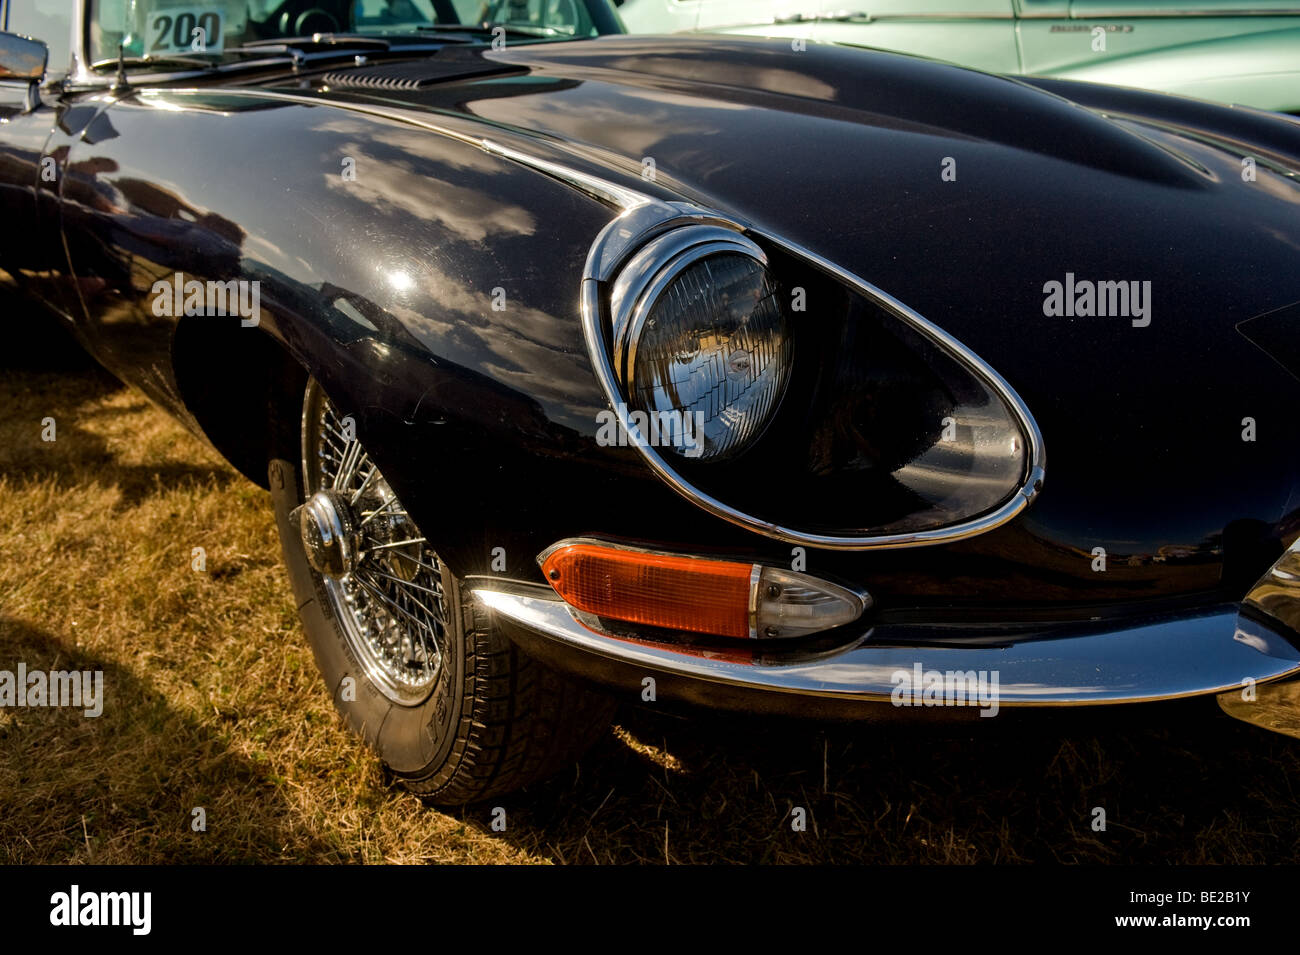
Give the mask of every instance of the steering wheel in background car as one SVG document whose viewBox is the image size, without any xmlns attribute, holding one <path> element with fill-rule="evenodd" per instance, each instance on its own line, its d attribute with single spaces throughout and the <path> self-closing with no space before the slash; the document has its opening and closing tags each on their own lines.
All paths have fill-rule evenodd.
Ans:
<svg viewBox="0 0 1300 955">
<path fill-rule="evenodd" d="M 286 10 L 281 14 L 279 24 L 281 36 L 309 36 L 315 33 L 327 33 L 338 32 L 340 28 L 338 21 L 332 14 L 318 7 L 313 7 L 299 13 L 295 19 L 291 12 Z"/>
</svg>

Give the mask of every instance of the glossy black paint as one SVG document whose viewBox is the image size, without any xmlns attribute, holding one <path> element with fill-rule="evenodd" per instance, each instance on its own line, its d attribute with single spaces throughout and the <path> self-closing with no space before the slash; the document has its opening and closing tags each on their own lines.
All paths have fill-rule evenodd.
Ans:
<svg viewBox="0 0 1300 955">
<path fill-rule="evenodd" d="M 709 517 L 651 476 L 633 449 L 596 446 L 597 412 L 604 408 L 578 324 L 578 282 L 589 245 L 614 213 L 570 186 L 426 127 L 492 140 L 663 198 L 685 198 L 741 216 L 862 276 L 948 330 L 1001 372 L 1034 413 L 1048 446 L 1046 488 L 1027 513 L 994 532 L 952 545 L 871 553 L 808 552 L 807 569 L 868 588 L 882 620 L 949 623 L 1102 619 L 1238 598 L 1300 530 L 1298 380 L 1236 326 L 1300 301 L 1300 122 L 1157 96 L 1042 83 L 1076 101 L 1015 81 L 889 54 L 724 37 L 620 37 L 481 53 L 515 71 L 401 91 L 324 90 L 309 72 L 179 84 L 194 87 L 76 95 L 0 127 L 0 189 L 9 221 L 49 226 L 51 208 L 37 209 L 35 173 L 43 154 L 58 159 L 63 244 L 7 242 L 2 268 L 74 318 L 80 336 L 106 365 L 210 437 L 254 476 L 220 417 L 275 392 L 264 346 L 270 336 L 357 418 L 360 433 L 423 530 L 459 574 L 490 574 L 494 548 L 506 549 L 506 578 L 541 583 L 533 556 L 558 538 L 592 534 L 649 542 L 664 549 L 790 561 L 792 548 Z M 1152 324 L 1139 329 L 1123 318 L 1046 318 L 1043 285 L 1069 272 L 1086 279 L 1151 281 Z M 151 284 L 179 272 L 198 279 L 260 281 L 262 323 L 153 314 Z M 1092 548 L 1108 551 L 1107 572 L 1092 571 Z M 1255 182 L 1242 181 L 1242 157 L 1257 159 Z M 1257 441 L 1242 441 L 1242 418 L 1256 419 Z M 956 160 L 956 182 L 940 177 L 944 157 Z M 656 181 L 642 178 L 643 157 L 655 159 Z"/>
</svg>

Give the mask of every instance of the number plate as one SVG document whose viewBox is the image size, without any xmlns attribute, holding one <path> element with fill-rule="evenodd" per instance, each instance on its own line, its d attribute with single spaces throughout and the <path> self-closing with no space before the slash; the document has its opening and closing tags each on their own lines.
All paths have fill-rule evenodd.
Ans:
<svg viewBox="0 0 1300 955">
<path fill-rule="evenodd" d="M 148 26 L 148 54 L 166 54 L 221 53 L 223 44 L 223 24 L 221 12 L 211 8 L 193 7 L 171 7 L 161 10 L 156 10 L 149 15 Z"/>
</svg>

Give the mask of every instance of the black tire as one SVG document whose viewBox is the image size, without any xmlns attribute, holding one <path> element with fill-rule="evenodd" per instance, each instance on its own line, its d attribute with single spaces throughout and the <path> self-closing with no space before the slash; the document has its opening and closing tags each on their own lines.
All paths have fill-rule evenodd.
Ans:
<svg viewBox="0 0 1300 955">
<path fill-rule="evenodd" d="M 303 627 L 336 708 L 404 786 L 440 805 L 461 805 L 505 794 L 568 767 L 608 728 L 616 706 L 610 698 L 562 675 L 527 656 L 498 631 L 485 608 L 464 591 L 451 571 L 442 565 L 446 645 L 429 697 L 411 706 L 394 702 L 372 681 L 344 633 L 322 575 L 310 565 L 298 527 L 289 514 L 305 499 L 301 457 L 285 444 L 298 447 L 303 389 L 297 388 L 297 403 L 281 401 L 273 413 L 278 446 L 269 464 L 269 478 L 282 548 Z"/>
</svg>

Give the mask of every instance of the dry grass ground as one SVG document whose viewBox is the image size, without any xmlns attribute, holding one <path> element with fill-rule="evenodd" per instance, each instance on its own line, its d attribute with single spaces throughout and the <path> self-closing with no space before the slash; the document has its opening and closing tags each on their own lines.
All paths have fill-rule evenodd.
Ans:
<svg viewBox="0 0 1300 955">
<path fill-rule="evenodd" d="M 719 717 L 689 720 L 632 706 L 579 767 L 505 801 L 507 831 L 491 831 L 491 806 L 441 813 L 388 784 L 377 762 L 339 726 L 298 626 L 280 558 L 268 498 L 143 399 L 85 361 L 71 345 L 34 323 L 23 325 L 0 370 L 0 668 L 104 668 L 108 704 L 98 720 L 58 710 L 0 710 L 0 862 L 786 862 L 1281 862 L 1300 857 L 1300 744 L 1220 717 L 1212 706 L 1184 707 L 1102 725 L 1080 718 L 1037 729 L 996 719 L 978 732 L 855 728 Z M 790 807 L 807 808 L 808 832 L 791 832 Z M 190 831 L 191 808 L 206 809 L 207 832 Z M 40 421 L 56 418 L 57 441 L 41 442 Z M 1091 809 L 1106 808 L 1108 830 L 1093 832 Z M 206 572 L 191 569 L 193 547 L 206 548 Z"/>
</svg>

